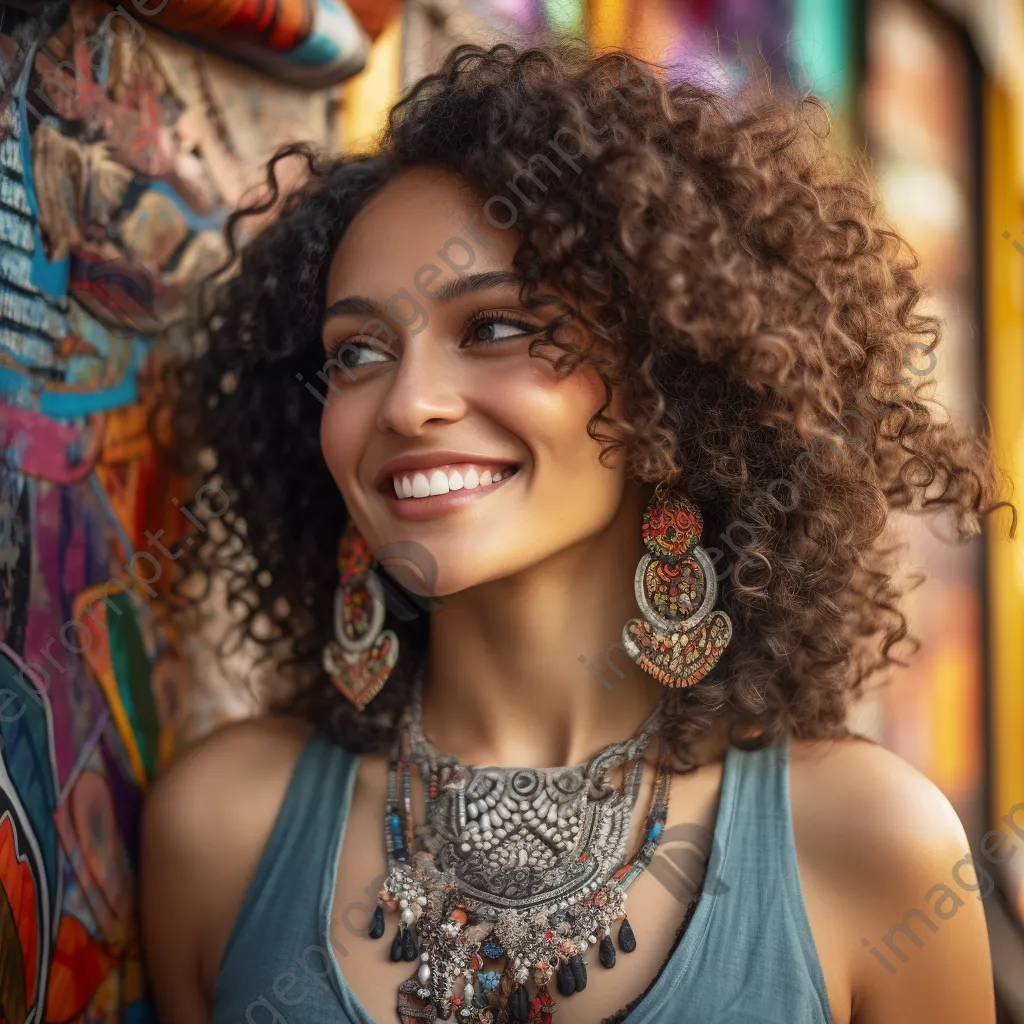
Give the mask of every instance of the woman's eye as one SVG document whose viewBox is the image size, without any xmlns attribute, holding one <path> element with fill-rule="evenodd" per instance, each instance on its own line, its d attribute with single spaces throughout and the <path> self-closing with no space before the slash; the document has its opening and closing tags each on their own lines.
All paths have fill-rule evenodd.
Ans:
<svg viewBox="0 0 1024 1024">
<path fill-rule="evenodd" d="M 532 324 L 520 320 L 495 318 L 478 321 L 469 331 L 470 340 L 483 343 L 495 342 L 537 333 L 539 328 Z"/>
<path fill-rule="evenodd" d="M 329 359 L 335 361 L 342 366 L 349 368 L 388 361 L 389 355 L 378 348 L 360 342 L 347 341 L 334 346 L 330 349 Z"/>
</svg>

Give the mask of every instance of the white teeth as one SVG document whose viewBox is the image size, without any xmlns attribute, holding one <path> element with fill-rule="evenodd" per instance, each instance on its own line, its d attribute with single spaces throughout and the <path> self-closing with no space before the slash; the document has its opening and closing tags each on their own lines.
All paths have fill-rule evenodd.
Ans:
<svg viewBox="0 0 1024 1024">
<path fill-rule="evenodd" d="M 435 470 L 430 479 L 429 495 L 439 495 L 449 493 L 449 486 L 448 479 L 444 472 L 440 470 Z"/>
<path fill-rule="evenodd" d="M 409 475 L 393 476 L 392 481 L 396 495 L 399 499 L 416 498 L 445 494 L 449 492 L 486 486 L 500 482 L 513 474 L 516 467 L 512 467 L 504 473 L 485 470 L 479 474 L 475 467 L 470 466 L 464 476 L 459 470 L 452 470 L 447 473 L 441 469 L 432 470 L 429 477 L 424 473 L 419 472 Z"/>
</svg>

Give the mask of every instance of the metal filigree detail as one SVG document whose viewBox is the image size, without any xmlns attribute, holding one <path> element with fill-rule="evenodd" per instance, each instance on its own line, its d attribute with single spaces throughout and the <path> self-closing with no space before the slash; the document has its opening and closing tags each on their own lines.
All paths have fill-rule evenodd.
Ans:
<svg viewBox="0 0 1024 1024">
<path fill-rule="evenodd" d="M 661 713 L 656 711 L 634 739 L 605 748 L 587 765 L 543 769 L 490 767 L 469 768 L 436 750 L 422 732 L 419 696 L 414 697 L 409 733 L 412 760 L 425 767 L 425 777 L 436 777 L 439 796 L 426 802 L 426 834 L 437 870 L 450 873 L 466 893 L 497 910 L 525 910 L 568 900 L 614 870 L 623 859 L 641 774 L 629 772 L 622 788 L 604 784 L 606 776 L 617 767 L 641 757 L 657 727 Z"/>
<path fill-rule="evenodd" d="M 633 739 L 603 748 L 588 764 L 552 769 L 469 767 L 438 751 L 423 734 L 421 696 L 417 682 L 389 777 L 385 832 L 389 866 L 371 935 L 383 935 L 383 910 L 399 913 L 399 929 L 392 941 L 392 958 L 406 958 L 407 946 L 420 961 L 414 975 L 399 988 L 399 1017 L 406 1022 L 450 1018 L 487 1024 L 549 1020 L 556 1003 L 547 987 L 557 978 L 561 995 L 585 986 L 589 948 L 597 943 L 609 944 L 612 922 L 622 917 L 619 948 L 628 953 L 633 934 L 624 917 L 627 889 L 652 859 L 665 825 L 671 774 L 660 765 L 641 845 L 630 860 L 625 850 L 643 771 L 644 753 L 660 725 L 661 711 L 656 710 Z M 411 820 L 409 767 L 418 765 L 426 786 L 426 822 L 415 830 Z M 604 950 L 600 962 L 606 967 L 615 962 Z M 610 778 L 621 767 L 620 782 Z"/>
</svg>

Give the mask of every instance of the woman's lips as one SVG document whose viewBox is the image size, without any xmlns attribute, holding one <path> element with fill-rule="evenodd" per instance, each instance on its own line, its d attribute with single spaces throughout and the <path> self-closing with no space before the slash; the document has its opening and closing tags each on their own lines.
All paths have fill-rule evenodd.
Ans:
<svg viewBox="0 0 1024 1024">
<path fill-rule="evenodd" d="M 470 490 L 500 482 L 503 477 L 515 472 L 518 466 L 508 463 L 470 463 L 466 462 L 441 465 L 420 470 L 411 470 L 394 474 L 391 478 L 391 487 L 399 500 L 418 499 L 464 489 Z M 388 489 L 386 483 L 382 483 L 382 490 Z"/>
<path fill-rule="evenodd" d="M 394 487 L 384 495 L 390 511 L 397 518 L 409 521 L 416 521 L 434 518 L 450 513 L 465 505 L 482 498 L 502 488 L 518 474 L 518 467 L 511 466 L 501 471 L 501 480 L 489 483 L 478 483 L 473 487 L 463 486 L 453 490 L 422 497 L 397 497 Z M 418 489 L 423 490 L 421 481 Z M 407 474 L 411 478 L 414 474 Z"/>
</svg>

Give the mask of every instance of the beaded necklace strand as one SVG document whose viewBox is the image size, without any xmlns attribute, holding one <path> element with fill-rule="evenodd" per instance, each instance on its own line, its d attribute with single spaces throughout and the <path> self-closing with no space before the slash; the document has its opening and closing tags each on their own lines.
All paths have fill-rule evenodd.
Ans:
<svg viewBox="0 0 1024 1024">
<path fill-rule="evenodd" d="M 618 952 L 629 953 L 636 949 L 636 937 L 625 913 L 626 892 L 654 857 L 664 832 L 672 777 L 662 752 L 639 848 L 608 877 L 591 883 L 562 902 L 530 911 L 506 910 L 499 915 L 483 900 L 468 895 L 451 872 L 437 871 L 429 851 L 429 828 L 415 828 L 411 807 L 411 773 L 414 766 L 408 727 L 403 727 L 388 772 L 384 828 L 388 872 L 368 934 L 379 939 L 385 932 L 385 911 L 396 913 L 399 919 L 389 954 L 393 961 L 419 961 L 414 974 L 399 986 L 398 1012 L 403 1024 L 452 1018 L 484 1024 L 549 1024 L 556 1004 L 548 986 L 553 979 L 562 997 L 584 989 L 587 983 L 587 951 L 596 944 L 599 964 L 608 969 L 615 967 L 617 952 L 611 936 L 611 923 L 619 919 Z M 625 763 L 618 796 L 635 798 L 644 768 L 643 749 Z M 417 762 L 429 800 L 438 800 L 446 786 L 427 760 Z M 591 854 L 586 848 L 575 860 L 582 865 Z M 527 984 L 532 977 L 533 996 Z"/>
</svg>

